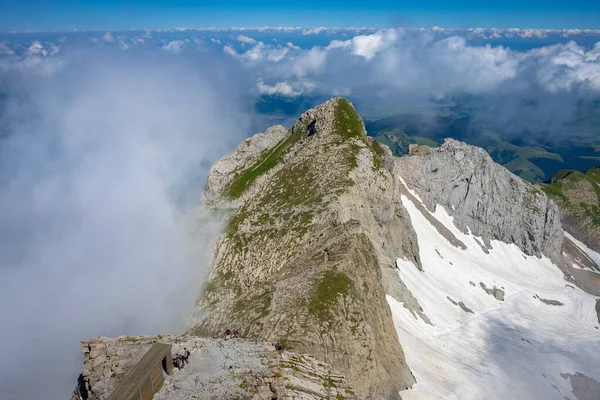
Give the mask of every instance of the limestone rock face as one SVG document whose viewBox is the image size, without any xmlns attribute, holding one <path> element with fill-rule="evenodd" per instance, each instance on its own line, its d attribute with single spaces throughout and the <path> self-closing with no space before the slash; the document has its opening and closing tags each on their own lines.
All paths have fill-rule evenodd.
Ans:
<svg viewBox="0 0 600 400">
<path fill-rule="evenodd" d="M 311 354 L 344 374 L 359 398 L 395 399 L 400 390 L 413 384 L 414 379 L 405 363 L 385 296 L 391 290 L 399 298 L 410 297 L 394 269 L 396 257 L 405 257 L 419 264 L 417 243 L 409 219 L 397 196 L 396 182 L 366 136 L 363 123 L 348 100 L 335 98 L 303 114 L 284 139 L 252 161 L 244 163 L 240 148 L 225 158 L 230 165 L 225 169 L 223 159 L 211 172 L 210 182 L 221 182 L 209 186 L 207 196 L 224 207 L 236 207 L 225 230 L 215 247 L 212 272 L 199 306 L 210 312 L 190 333 L 200 335 L 218 336 L 229 328 L 239 330 L 244 337 L 256 335 L 266 340 L 283 343 L 293 351 Z"/>
<path fill-rule="evenodd" d="M 415 152 L 411 155 L 396 159 L 395 174 L 402 177 L 410 187 L 414 189 L 432 212 L 439 203 L 454 219 L 455 225 L 464 232 L 470 231 L 476 235 L 483 237 L 487 245 L 493 239 L 515 244 L 528 255 L 545 255 L 559 263 L 563 238 L 560 216 L 557 206 L 541 191 L 511 173 L 503 167 L 493 162 L 485 150 L 451 139 L 447 139 L 440 147 L 426 152 Z"/>
<path fill-rule="evenodd" d="M 307 354 L 299 354 L 286 351 L 277 352 L 271 344 L 253 340 L 235 339 L 231 340 L 213 339 L 185 336 L 160 335 L 111 338 L 102 337 L 81 341 L 84 353 L 83 386 L 79 393 L 85 392 L 88 399 L 99 400 L 108 399 L 113 391 L 155 342 L 171 344 L 173 355 L 183 353 L 184 348 L 190 351 L 189 361 L 182 370 L 174 368 L 170 375 L 164 374 L 164 385 L 153 397 L 157 400 L 183 400 L 198 399 L 203 400 L 244 398 L 255 400 L 288 399 L 310 399 L 319 400 L 343 398 L 349 400 L 358 399 L 344 377 L 329 366 Z M 100 355 L 92 357 L 91 348 L 100 351 Z M 74 393 L 73 400 L 79 398 Z M 106 369 L 109 373 L 100 373 Z"/>
<path fill-rule="evenodd" d="M 205 201 L 209 202 L 215 199 L 223 190 L 226 185 L 230 183 L 237 170 L 253 163 L 264 151 L 270 149 L 286 136 L 286 130 L 282 125 L 277 125 L 267 129 L 264 133 L 258 133 L 242 142 L 235 151 L 217 161 L 212 167 L 208 176 L 205 192 Z"/>
<path fill-rule="evenodd" d="M 386 295 L 394 297 L 417 318 L 434 325 L 401 280 L 395 265 L 398 258 L 408 260 L 422 272 L 418 241 L 408 212 L 401 203 L 402 196 L 422 198 L 417 207 L 451 245 L 465 248 L 465 244 L 427 211 L 441 205 L 453 218 L 457 228 L 484 238 L 484 252 L 496 240 L 514 244 L 530 255 L 547 255 L 562 269 L 568 264 L 561 261 L 563 235 L 558 208 L 544 193 L 493 162 L 485 150 L 449 139 L 437 150 L 412 144 L 409 155 L 397 159 L 388 148 L 367 137 L 363 123 L 348 100 L 335 98 L 304 113 L 289 130 L 278 125 L 241 143 L 235 151 L 219 160 L 210 170 L 204 197 L 208 207 L 229 219 L 213 250 L 212 270 L 198 303 L 200 317 L 187 335 L 88 340 L 82 342 L 85 362 L 80 384 L 94 400 L 106 397 L 155 340 L 174 344 L 173 354 L 187 346 L 198 356 L 185 371 L 168 378 L 156 399 L 222 398 L 363 399 L 398 399 L 400 391 L 416 383 L 399 342 Z M 503 302 L 505 291 L 489 282 L 479 282 L 480 289 Z M 227 329 L 238 331 L 242 340 L 226 341 L 220 339 Z M 447 298 L 468 313 L 474 312 L 461 301 Z M 286 351 L 274 352 L 270 343 L 279 343 Z M 565 271 L 567 278 L 580 270 Z"/>
</svg>

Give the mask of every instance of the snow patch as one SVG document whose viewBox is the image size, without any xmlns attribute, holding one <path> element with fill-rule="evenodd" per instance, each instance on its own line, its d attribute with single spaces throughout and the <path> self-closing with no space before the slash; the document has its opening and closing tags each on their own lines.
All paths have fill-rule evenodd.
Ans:
<svg viewBox="0 0 600 400">
<path fill-rule="evenodd" d="M 404 180 L 401 176 L 398 176 L 399 179 L 409 193 L 413 196 L 421 203 L 423 203 L 423 201 L 417 193 L 417 192 L 409 188 L 405 181 Z"/>
<path fill-rule="evenodd" d="M 403 195 L 401 199 L 409 214 L 418 239 L 423 272 L 409 261 L 401 259 L 396 261 L 400 278 L 416 298 L 433 325 L 413 317 L 410 312 L 392 297 L 387 297 L 407 362 L 417 381 L 413 387 L 401 393 L 403 399 L 507 399 L 527 399 L 531 398 L 560 399 L 573 393 L 570 383 L 559 374 L 581 372 L 596 379 L 600 378 L 600 362 L 596 356 L 600 350 L 600 333 L 595 308 L 595 298 L 578 289 L 566 289 L 562 272 L 546 257 L 527 256 L 515 245 L 494 240 L 487 254 L 473 235 L 463 233 L 454 226 L 453 219 L 442 206 L 437 206 L 432 215 L 466 245 L 466 249 L 457 248 L 442 236 L 408 197 Z M 501 288 L 505 293 L 504 301 L 499 300 L 482 289 L 482 283 L 489 288 Z M 541 302 L 540 298 L 561 302 L 562 306 L 554 306 Z"/>
</svg>

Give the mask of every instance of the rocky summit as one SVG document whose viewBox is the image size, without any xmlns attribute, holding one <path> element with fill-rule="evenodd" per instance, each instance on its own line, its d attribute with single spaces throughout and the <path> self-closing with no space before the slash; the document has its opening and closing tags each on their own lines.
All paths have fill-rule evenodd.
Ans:
<svg viewBox="0 0 600 400">
<path fill-rule="evenodd" d="M 482 149 L 449 139 L 436 149 L 411 144 L 410 153 L 400 158 L 365 134 L 365 126 L 348 99 L 335 98 L 304 113 L 289 130 L 277 125 L 242 142 L 235 151 L 216 162 L 209 173 L 203 203 L 215 212 L 229 217 L 213 250 L 212 269 L 197 303 L 199 318 L 180 341 L 190 346 L 201 342 L 205 350 L 196 354 L 204 359 L 166 379 L 156 398 L 230 398 L 367 399 L 506 398 L 583 399 L 596 398 L 600 384 L 600 363 L 594 355 L 600 350 L 600 266 L 600 255 L 563 232 L 559 208 L 544 190 L 529 184 L 496 163 Z M 89 342 L 84 342 L 87 363 L 82 376 L 86 391 L 100 398 L 124 376 L 132 356 L 119 365 L 117 353 L 133 354 L 138 342 L 147 346 L 135 353 L 137 358 L 161 337 L 126 340 L 98 339 L 99 347 L 126 349 L 92 357 Z M 223 335 L 228 328 L 237 330 L 241 338 L 223 342 Z"/>
</svg>

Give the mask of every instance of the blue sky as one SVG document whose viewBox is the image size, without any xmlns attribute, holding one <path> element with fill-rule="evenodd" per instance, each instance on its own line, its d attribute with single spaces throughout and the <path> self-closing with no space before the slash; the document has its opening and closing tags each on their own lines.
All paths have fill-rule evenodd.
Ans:
<svg viewBox="0 0 600 400">
<path fill-rule="evenodd" d="M 112 29 L 145 28 L 260 26 L 340 27 L 357 26 L 389 27 L 393 26 L 430 27 L 435 25 L 450 28 L 487 27 L 508 28 L 512 27 L 533 28 L 600 28 L 600 0 L 576 0 L 568 1 L 546 0 L 508 0 L 491 2 L 467 0 L 452 1 L 436 0 L 384 0 L 380 1 L 340 0 L 302 0 L 209 1 L 175 0 L 169 1 L 149 0 L 141 1 L 89 0 L 85 1 L 65 0 L 0 0 L 0 30 L 13 30 Z"/>
</svg>

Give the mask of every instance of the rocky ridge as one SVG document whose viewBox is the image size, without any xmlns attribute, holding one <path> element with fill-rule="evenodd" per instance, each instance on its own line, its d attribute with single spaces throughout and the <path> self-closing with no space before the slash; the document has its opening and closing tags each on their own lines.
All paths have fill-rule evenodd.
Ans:
<svg viewBox="0 0 600 400">
<path fill-rule="evenodd" d="M 482 237 L 481 249 L 489 249 L 495 239 L 516 245 L 527 254 L 550 257 L 568 277 L 580 270 L 566 267 L 561 254 L 563 235 L 557 206 L 544 193 L 493 162 L 484 150 L 449 139 L 437 149 L 412 146 L 410 154 L 397 159 L 388 148 L 367 137 L 363 123 L 348 100 L 335 98 L 304 113 L 289 130 L 278 125 L 241 143 L 235 151 L 219 160 L 210 171 L 203 200 L 214 211 L 226 211 L 230 218 L 214 248 L 211 272 L 198 303 L 201 317 L 184 340 L 207 340 L 199 337 L 220 337 L 227 328 L 237 329 L 244 338 L 258 337 L 268 343 L 280 343 L 285 349 L 282 368 L 292 370 L 284 373 L 262 370 L 255 361 L 263 356 L 240 359 L 239 364 L 248 365 L 253 372 L 246 381 L 266 395 L 281 387 L 280 373 L 287 376 L 286 392 L 278 398 L 324 398 L 397 399 L 400 391 L 415 383 L 396 333 L 386 295 L 393 297 L 415 317 L 434 325 L 397 274 L 396 259 L 406 259 L 422 272 L 418 241 L 409 215 L 402 203 L 402 196 L 412 199 L 418 209 L 453 246 L 465 249 L 465 245 L 430 214 L 443 206 L 459 229 Z M 109 377 L 119 374 L 118 366 L 104 363 L 109 354 L 86 358 L 85 375 L 98 382 L 98 394 Z M 190 382 L 186 377 L 180 385 L 174 377 L 163 389 L 173 398 L 190 399 L 181 388 Z M 481 290 L 501 301 L 505 299 L 503 289 L 481 283 Z M 304 380 L 302 391 L 294 392 L 292 379 Z M 238 390 L 241 382 L 235 381 L 224 398 Z M 330 387 L 327 376 L 341 377 Z"/>
<path fill-rule="evenodd" d="M 216 207 L 236 207 L 223 234 L 215 247 L 212 272 L 199 306 L 211 311 L 190 333 L 213 336 L 221 334 L 226 326 L 236 326 L 245 337 L 255 335 L 285 344 L 292 350 L 310 354 L 340 370 L 360 398 L 397 398 L 399 391 L 415 381 L 405 363 L 385 298 L 387 286 L 394 287 L 397 297 L 408 296 L 394 272 L 395 257 L 404 256 L 418 263 L 417 245 L 406 213 L 398 200 L 395 181 L 378 155 L 384 150 L 368 141 L 362 121 L 348 101 L 336 98 L 304 113 L 278 144 L 260 154 L 251 165 L 221 165 L 243 157 L 230 156 L 218 162 L 219 170 L 237 171 L 220 180 L 220 192 L 210 189 L 205 198 Z"/>
<path fill-rule="evenodd" d="M 256 335 L 287 344 L 292 349 L 308 353 L 327 362 L 344 373 L 361 398 L 394 398 L 400 389 L 410 386 L 415 380 L 404 362 L 402 349 L 391 326 L 385 294 L 393 296 L 414 314 L 428 321 L 416 300 L 400 280 L 393 267 L 398 257 L 412 261 L 420 269 L 418 246 L 410 219 L 400 200 L 402 195 L 421 197 L 431 212 L 438 204 L 454 217 L 456 226 L 483 238 L 482 247 L 489 247 L 493 239 L 515 244 L 527 254 L 548 257 L 560 263 L 563 236 L 557 207 L 544 193 L 493 162 L 483 149 L 452 140 L 435 149 L 411 146 L 411 156 L 395 158 L 389 149 L 368 138 L 361 120 L 348 100 L 335 98 L 303 114 L 282 138 L 282 127 L 254 136 L 232 153 L 217 162 L 211 171 L 205 198 L 215 209 L 234 209 L 227 228 L 215 247 L 212 273 L 198 307 L 211 311 L 190 333 L 217 336 L 226 326 L 237 326 L 245 336 Z M 451 241 L 455 240 L 449 232 L 440 232 Z M 265 142 L 275 143 L 271 148 L 260 147 Z"/>
<path fill-rule="evenodd" d="M 559 210 L 553 201 L 543 192 L 494 162 L 485 150 L 451 139 L 447 139 L 439 148 L 420 151 L 421 146 L 411 147 L 412 152 L 407 156 L 396 159 L 395 175 L 402 177 L 410 187 L 416 191 L 431 212 L 438 205 L 443 206 L 450 215 L 454 217 L 454 224 L 465 233 L 470 232 L 483 238 L 485 245 L 489 247 L 491 240 L 498 240 L 516 245 L 528 255 L 546 255 L 557 263 L 561 263 L 561 252 L 563 237 Z"/>
</svg>

